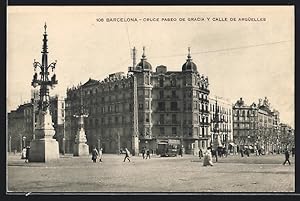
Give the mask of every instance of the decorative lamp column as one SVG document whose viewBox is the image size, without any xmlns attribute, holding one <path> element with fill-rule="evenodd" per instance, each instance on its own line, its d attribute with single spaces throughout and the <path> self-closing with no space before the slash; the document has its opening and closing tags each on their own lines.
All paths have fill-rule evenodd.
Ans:
<svg viewBox="0 0 300 201">
<path fill-rule="evenodd" d="M 216 151 L 216 163 L 218 160 L 218 147 L 221 147 L 222 145 L 219 134 L 219 123 L 221 123 L 220 119 L 219 118 L 219 111 L 217 103 L 217 100 L 215 106 L 216 110 L 213 120 L 214 126 L 213 130 L 214 134 L 214 138 L 212 140 L 213 142 L 212 147 L 213 145 L 212 149 Z"/>
<path fill-rule="evenodd" d="M 34 60 L 33 66 L 35 71 L 31 85 L 34 87 L 40 86 L 37 121 L 35 131 L 35 139 L 32 140 L 30 144 L 29 162 L 47 162 L 53 160 L 57 160 L 59 157 L 59 153 L 58 142 L 52 137 L 56 134 L 53 126 L 52 119 L 49 109 L 50 99 L 49 94 L 49 87 L 53 88 L 58 82 L 56 79 L 56 75 L 54 72 L 56 61 L 48 65 L 48 59 L 47 34 L 46 30 L 47 26 L 45 23 L 44 29 L 45 29 L 43 41 L 42 56 L 42 64 Z M 49 67 L 53 71 L 51 72 L 52 76 L 49 80 L 50 71 L 49 73 Z M 38 77 L 37 66 L 40 71 Z"/>
<path fill-rule="evenodd" d="M 75 140 L 73 156 L 88 156 L 89 154 L 89 147 L 86 143 L 87 141 L 85 132 L 84 127 L 84 118 L 88 117 L 88 113 L 87 115 L 84 111 L 84 109 L 82 95 L 82 87 L 80 88 L 81 98 L 81 103 L 80 110 L 79 114 L 75 114 L 74 117 L 78 119 L 78 128 Z"/>
</svg>

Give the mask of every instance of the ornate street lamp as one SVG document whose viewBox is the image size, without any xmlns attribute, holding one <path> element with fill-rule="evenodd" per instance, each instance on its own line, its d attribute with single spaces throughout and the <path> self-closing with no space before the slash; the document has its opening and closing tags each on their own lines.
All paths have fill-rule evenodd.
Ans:
<svg viewBox="0 0 300 201">
<path fill-rule="evenodd" d="M 22 137 L 23 143 L 23 147 L 26 147 L 26 136 L 24 136 Z"/>
<path fill-rule="evenodd" d="M 45 24 L 44 28 L 42 54 L 42 63 L 38 62 L 35 59 L 33 64 L 34 70 L 33 81 L 32 79 L 31 85 L 34 87 L 40 86 L 38 106 L 38 110 L 37 123 L 36 128 L 34 133 L 35 137 L 30 144 L 31 147 L 29 157 L 29 162 L 45 162 L 59 158 L 59 154 L 58 143 L 53 137 L 55 135 L 55 131 L 53 127 L 52 118 L 49 109 L 50 100 L 49 93 L 49 87 L 54 88 L 57 83 L 56 75 L 54 71 L 56 65 L 56 61 L 51 63 L 48 66 L 48 60 L 47 29 L 47 25 Z M 50 74 L 53 76 L 49 79 Z"/>
<path fill-rule="evenodd" d="M 217 163 L 218 161 L 218 147 L 221 145 L 219 133 L 220 129 L 219 131 L 219 123 L 221 123 L 221 121 L 219 119 L 219 111 L 217 103 L 217 100 L 215 106 L 216 107 L 216 111 L 213 119 L 214 126 L 213 129 L 214 137 L 212 139 L 212 148 L 215 152 L 216 160 Z"/>
<path fill-rule="evenodd" d="M 80 88 L 80 109 L 79 113 L 74 115 L 74 117 L 78 119 L 78 128 L 75 140 L 73 156 L 88 156 L 89 154 L 89 146 L 86 144 L 87 140 L 84 127 L 84 118 L 88 118 L 88 114 L 84 111 L 83 99 L 82 92 L 82 85 Z"/>
</svg>

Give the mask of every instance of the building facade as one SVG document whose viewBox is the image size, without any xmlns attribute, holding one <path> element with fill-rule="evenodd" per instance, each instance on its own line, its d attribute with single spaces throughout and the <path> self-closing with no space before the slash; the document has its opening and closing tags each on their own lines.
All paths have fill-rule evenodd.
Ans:
<svg viewBox="0 0 300 201">
<path fill-rule="evenodd" d="M 31 101 L 18 106 L 18 108 L 8 113 L 8 119 L 7 117 L 8 125 L 7 129 L 9 144 L 8 151 L 13 151 L 15 150 L 19 152 L 23 147 L 30 145 L 30 143 L 35 137 L 34 132 L 35 134 L 36 118 L 38 111 L 38 106 L 39 94 L 37 90 L 31 90 Z M 54 96 L 50 98 L 50 112 L 52 116 L 52 120 L 54 128 L 56 133 L 54 137 L 59 141 L 60 145 L 60 150 L 62 154 L 63 150 L 62 138 L 64 131 L 64 97 Z"/>
<path fill-rule="evenodd" d="M 279 147 L 278 146 L 280 135 L 280 120 L 279 113 L 276 109 L 271 110 L 270 104 L 266 96 L 265 99 L 259 99 L 258 104 L 253 103 L 249 106 L 245 104 L 241 97 L 233 106 L 233 126 L 235 143 L 239 145 L 240 149 L 245 146 L 249 146 L 254 148 L 261 149 L 267 153 L 272 152 Z"/>
<path fill-rule="evenodd" d="M 285 149 L 292 150 L 292 148 L 295 148 L 295 130 L 289 125 L 284 123 L 280 123 L 279 130 L 279 132 L 277 144 L 277 148 L 279 151 L 280 152 L 284 151 Z"/>
<path fill-rule="evenodd" d="M 210 95 L 209 99 L 210 123 L 210 129 L 211 135 L 210 144 L 213 144 L 213 140 L 217 138 L 216 137 L 215 135 L 218 135 L 221 145 L 221 146 L 226 147 L 229 151 L 233 152 L 234 150 L 235 145 L 233 142 L 233 127 L 232 104 L 229 100 L 224 98 L 211 95 Z M 214 129 L 215 123 L 219 124 L 218 125 L 219 131 L 217 134 L 214 133 Z M 217 112 L 218 114 L 218 118 L 220 118 L 216 121 L 218 122 L 214 122 L 214 118 Z"/>
<path fill-rule="evenodd" d="M 32 112 L 33 110 L 33 104 L 29 103 L 26 103 L 21 105 L 15 110 L 11 111 L 8 115 L 8 125 L 7 129 L 8 143 L 8 150 L 9 152 L 16 151 L 20 152 L 23 148 L 30 144 L 30 142 L 33 138 L 33 127 L 34 125 Z"/>
<path fill-rule="evenodd" d="M 155 152 L 160 141 L 170 140 L 177 141 L 179 145 L 184 148 L 185 153 L 198 153 L 199 148 L 204 148 L 208 147 L 209 133 L 209 99 L 208 78 L 199 74 L 198 70 L 189 53 L 186 61 L 182 66 L 181 71 L 168 71 L 166 66 L 159 66 L 153 71 L 151 64 L 148 62 L 144 51 L 141 60 L 138 64 L 134 62 L 133 67 L 129 67 L 127 75 L 120 73 L 115 73 L 110 75 L 102 81 L 90 79 L 84 84 L 67 90 L 66 107 L 66 133 L 67 150 L 71 153 L 77 127 L 76 122 L 73 116 L 79 108 L 80 98 L 80 90 L 83 90 L 84 98 L 84 104 L 89 114 L 89 118 L 86 118 L 85 127 L 88 143 L 91 149 L 94 146 L 103 148 L 105 152 L 116 153 L 121 149 L 126 147 L 137 153 L 143 147 L 148 148 Z"/>
<path fill-rule="evenodd" d="M 102 147 L 104 152 L 118 153 L 121 147 L 135 148 L 132 145 L 132 138 L 137 135 L 137 119 L 135 117 L 137 106 L 134 102 L 134 84 L 136 85 L 134 77 L 130 75 L 126 76 L 122 73 L 110 74 L 109 77 L 100 82 L 96 80 L 90 79 L 84 84 L 67 90 L 66 107 L 65 127 L 66 147 L 66 152 L 72 153 L 76 132 L 78 128 L 77 119 L 73 116 L 80 111 L 80 107 L 81 89 L 83 96 L 83 100 L 85 111 L 89 116 L 85 119 L 84 126 L 90 151 L 94 147 Z"/>
</svg>

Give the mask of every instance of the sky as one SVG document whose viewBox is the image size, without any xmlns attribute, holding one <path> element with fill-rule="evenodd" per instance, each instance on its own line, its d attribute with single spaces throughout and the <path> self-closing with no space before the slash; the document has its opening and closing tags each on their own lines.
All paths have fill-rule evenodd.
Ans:
<svg viewBox="0 0 300 201">
<path fill-rule="evenodd" d="M 288 6 L 232 6 L 160 6 L 151 6 L 147 7 L 135 6 L 8 6 L 7 37 L 7 112 L 11 111 L 21 104 L 30 100 L 31 94 L 31 83 L 34 72 L 32 63 L 34 59 L 41 61 L 42 42 L 45 22 L 47 23 L 49 63 L 57 60 L 56 71 L 58 84 L 51 94 L 57 94 L 65 96 L 67 87 L 72 87 L 85 82 L 90 78 L 98 80 L 102 80 L 110 74 L 116 72 L 127 72 L 129 66 L 132 66 L 131 49 L 135 46 L 137 50 L 137 63 L 141 57 L 143 45 L 145 49 L 145 53 L 154 70 L 157 65 L 165 65 L 170 71 L 180 71 L 187 58 L 188 48 L 191 47 L 191 55 L 199 73 L 208 76 L 211 94 L 230 99 L 234 104 L 241 96 L 249 106 L 260 98 L 268 97 L 272 108 L 279 110 L 281 122 L 294 126 L 294 6 Z M 133 19 L 125 22 L 114 22 L 114 18 Z"/>
</svg>

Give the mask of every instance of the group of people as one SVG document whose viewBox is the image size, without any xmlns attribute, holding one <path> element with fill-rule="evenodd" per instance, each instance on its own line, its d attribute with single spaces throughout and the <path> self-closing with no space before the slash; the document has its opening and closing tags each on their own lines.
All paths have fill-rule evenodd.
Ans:
<svg viewBox="0 0 300 201">
<path fill-rule="evenodd" d="M 102 161 L 103 157 L 103 150 L 104 149 L 100 148 L 99 153 L 96 147 L 94 147 L 94 149 L 92 151 L 92 160 L 95 164 L 96 163 L 98 158 L 99 160 L 99 162 L 104 162 Z M 126 147 L 125 149 L 125 156 L 123 162 L 127 161 L 125 160 L 127 159 L 130 163 L 130 153 L 128 149 Z"/>
<path fill-rule="evenodd" d="M 149 158 L 150 160 L 150 151 L 148 148 L 147 151 L 145 147 L 144 147 L 141 152 L 142 154 L 143 159 L 148 159 Z M 146 153 L 146 158 L 145 156 Z"/>
<path fill-rule="evenodd" d="M 100 163 L 101 162 L 102 162 L 103 153 L 103 149 L 101 147 L 98 153 L 98 151 L 94 146 L 94 149 L 92 151 L 92 160 L 95 164 L 96 163 L 98 158 Z"/>
</svg>

